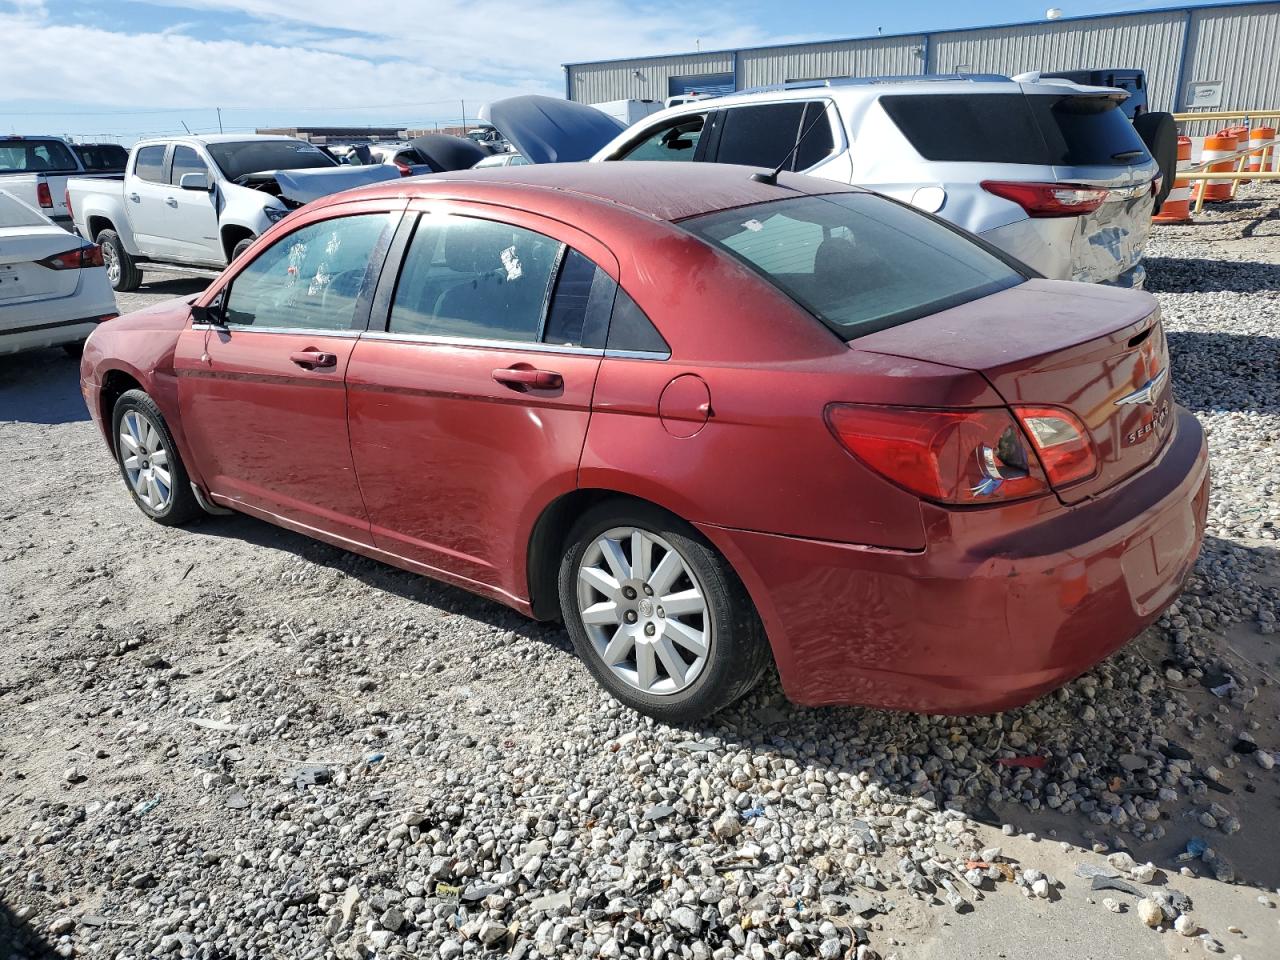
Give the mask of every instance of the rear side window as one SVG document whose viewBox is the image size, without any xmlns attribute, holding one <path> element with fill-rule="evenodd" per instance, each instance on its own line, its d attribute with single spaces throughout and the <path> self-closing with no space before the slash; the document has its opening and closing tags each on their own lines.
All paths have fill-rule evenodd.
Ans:
<svg viewBox="0 0 1280 960">
<path fill-rule="evenodd" d="M 1043 165 L 1119 165 L 1145 162 L 1149 156 L 1138 135 L 1113 98 L 1051 95 L 995 94 L 882 96 L 880 104 L 914 148 L 926 159 L 936 161 L 1012 163 Z"/>
<path fill-rule="evenodd" d="M 794 150 L 795 154 L 786 165 L 787 170 L 803 170 L 814 165 L 831 153 L 834 146 L 830 126 L 825 120 L 825 108 L 822 103 L 790 102 L 733 107 L 724 110 L 716 162 L 775 168 Z M 797 149 L 797 142 L 803 133 L 804 138 Z"/>
<path fill-rule="evenodd" d="M 139 148 L 136 155 L 134 170 L 135 177 L 151 182 L 162 183 L 166 180 L 163 175 L 163 165 L 166 147 L 162 145 L 153 145 Z"/>
<path fill-rule="evenodd" d="M 586 256 L 571 248 L 566 248 L 550 303 L 542 339 L 544 343 L 567 346 L 603 347 L 616 285 L 610 277 Z"/>
<path fill-rule="evenodd" d="M 92 144 L 88 145 L 76 145 L 75 150 L 87 172 L 103 172 L 122 173 L 127 166 L 128 152 L 124 147 L 114 144 Z"/>
<path fill-rule="evenodd" d="M 670 347 L 645 313 L 624 290 L 618 288 L 608 332 L 607 349 L 613 351 L 670 356 Z"/>
<path fill-rule="evenodd" d="M 388 330 L 399 333 L 522 342 L 538 342 L 556 268 L 560 259 L 562 244 L 548 237 L 513 225 L 461 216 L 424 216 L 419 220 L 394 294 Z"/>
<path fill-rule="evenodd" d="M 1004 261 L 956 231 L 910 209 L 873 194 L 845 193 L 817 197 L 805 196 L 724 211 L 685 220 L 679 225 L 738 259 L 787 294 L 844 339 L 848 340 L 982 297 L 1022 282 L 1025 278 Z"/>
<path fill-rule="evenodd" d="M 75 172 L 78 168 L 75 158 L 65 144 L 58 140 L 38 139 L 0 141 L 0 173 L 42 172 L 55 173 Z"/>
</svg>

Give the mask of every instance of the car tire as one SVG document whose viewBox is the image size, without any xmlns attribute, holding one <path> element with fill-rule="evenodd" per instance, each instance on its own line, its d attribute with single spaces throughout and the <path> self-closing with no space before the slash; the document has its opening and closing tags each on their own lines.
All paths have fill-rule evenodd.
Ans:
<svg viewBox="0 0 1280 960">
<path fill-rule="evenodd" d="M 558 574 L 562 615 L 574 647 L 596 680 L 620 702 L 655 719 L 676 723 L 696 721 L 728 706 L 755 687 L 772 659 L 761 621 L 746 590 L 726 560 L 692 527 L 663 510 L 646 504 L 614 501 L 602 503 L 584 513 L 569 534 Z M 670 613 L 661 605 L 662 598 L 681 604 L 681 613 Z M 600 588 L 603 576 L 613 575 L 612 597 Z M 648 559 L 635 563 L 637 543 Z"/>
<path fill-rule="evenodd" d="M 104 229 L 97 234 L 96 241 L 102 249 L 105 267 L 110 285 L 115 291 L 124 292 L 136 290 L 142 281 L 142 274 L 133 259 L 125 249 L 118 235 L 114 230 Z"/>
<path fill-rule="evenodd" d="M 1159 166 L 1162 179 L 1161 191 L 1156 195 L 1153 213 L 1158 213 L 1172 188 L 1176 177 L 1177 161 L 1177 126 L 1171 114 L 1161 112 L 1149 113 L 1140 114 L 1133 122 L 1136 131 Z"/>
<path fill-rule="evenodd" d="M 121 474 L 132 498 L 142 512 L 160 524 L 174 526 L 185 524 L 201 516 L 202 511 L 191 489 L 189 478 L 163 416 L 150 396 L 141 390 L 130 390 L 121 395 L 114 406 L 112 418 L 112 438 Z"/>
<path fill-rule="evenodd" d="M 241 256 L 252 244 L 256 238 L 250 237 L 241 240 L 235 244 L 232 251 L 231 260 L 233 262 Z"/>
</svg>

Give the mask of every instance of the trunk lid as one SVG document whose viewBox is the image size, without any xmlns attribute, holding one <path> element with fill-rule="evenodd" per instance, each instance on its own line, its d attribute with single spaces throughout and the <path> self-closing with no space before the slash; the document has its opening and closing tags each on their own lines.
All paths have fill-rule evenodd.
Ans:
<svg viewBox="0 0 1280 960">
<path fill-rule="evenodd" d="M 45 220 L 44 224 L 0 227 L 0 303 L 10 304 L 69 296 L 77 291 L 80 271 L 76 269 L 55 270 L 35 262 L 83 246 L 85 242 Z"/>
<path fill-rule="evenodd" d="M 1100 465 L 1092 479 L 1056 491 L 1064 502 L 1073 503 L 1098 494 L 1149 464 L 1164 444 L 1173 415 L 1168 350 L 1155 299 L 1145 293 L 1059 281 L 1033 280 L 982 299 L 852 341 L 855 349 L 939 363 L 981 372 L 1008 404 L 1067 408 L 1087 426 Z"/>
<path fill-rule="evenodd" d="M 489 122 L 531 163 L 575 162 L 588 160 L 626 128 L 620 121 L 598 109 L 578 102 L 537 95 L 526 95 L 496 101 L 481 108 L 481 118 Z"/>
</svg>

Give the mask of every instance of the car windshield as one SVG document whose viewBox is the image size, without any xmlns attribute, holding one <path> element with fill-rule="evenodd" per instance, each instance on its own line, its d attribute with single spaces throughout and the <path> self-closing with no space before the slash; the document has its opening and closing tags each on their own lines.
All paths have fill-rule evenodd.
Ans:
<svg viewBox="0 0 1280 960">
<path fill-rule="evenodd" d="M 1114 95 L 1006 94 L 954 94 L 881 96 L 881 105 L 918 153 L 926 160 L 1047 165 L 1131 165 L 1149 162 L 1151 156 Z"/>
<path fill-rule="evenodd" d="M 986 296 L 1022 282 L 1027 278 L 1002 259 L 954 229 L 902 205 L 873 194 L 849 192 L 822 196 L 803 196 L 708 214 L 682 221 L 679 225 L 738 259 L 786 293 L 846 341 Z"/>
<path fill-rule="evenodd" d="M 123 173 L 127 165 L 128 152 L 124 147 L 114 144 L 82 144 L 74 147 L 86 171 L 95 173 L 110 172 Z"/>
<path fill-rule="evenodd" d="M 236 142 L 209 143 L 206 149 L 226 179 L 233 182 L 248 174 L 276 170 L 300 169 L 336 166 L 336 162 L 318 147 L 303 141 L 286 139 Z"/>
<path fill-rule="evenodd" d="M 75 157 L 62 141 L 50 139 L 28 139 L 16 140 L 0 140 L 0 174 L 33 172 L 54 173 L 71 173 L 79 170 Z"/>
</svg>

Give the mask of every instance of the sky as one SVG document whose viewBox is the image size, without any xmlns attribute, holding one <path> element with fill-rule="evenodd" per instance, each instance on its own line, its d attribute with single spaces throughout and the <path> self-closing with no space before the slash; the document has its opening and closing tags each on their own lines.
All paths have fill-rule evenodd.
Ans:
<svg viewBox="0 0 1280 960">
<path fill-rule="evenodd" d="M 482 102 L 525 92 L 564 96 L 564 63 L 806 40 L 875 35 L 1041 19 L 1050 3 L 1070 16 L 1169 6 L 1173 0 L 975 0 L 962 4 L 940 0 L 907 0 L 892 4 L 845 0 L 805 3 L 794 0 L 503 0 L 0 0 L 0 133 L 53 133 L 130 142 L 141 136 L 213 131 L 250 132 L 256 127 L 336 124 L 422 126 L 475 118 Z"/>
</svg>

